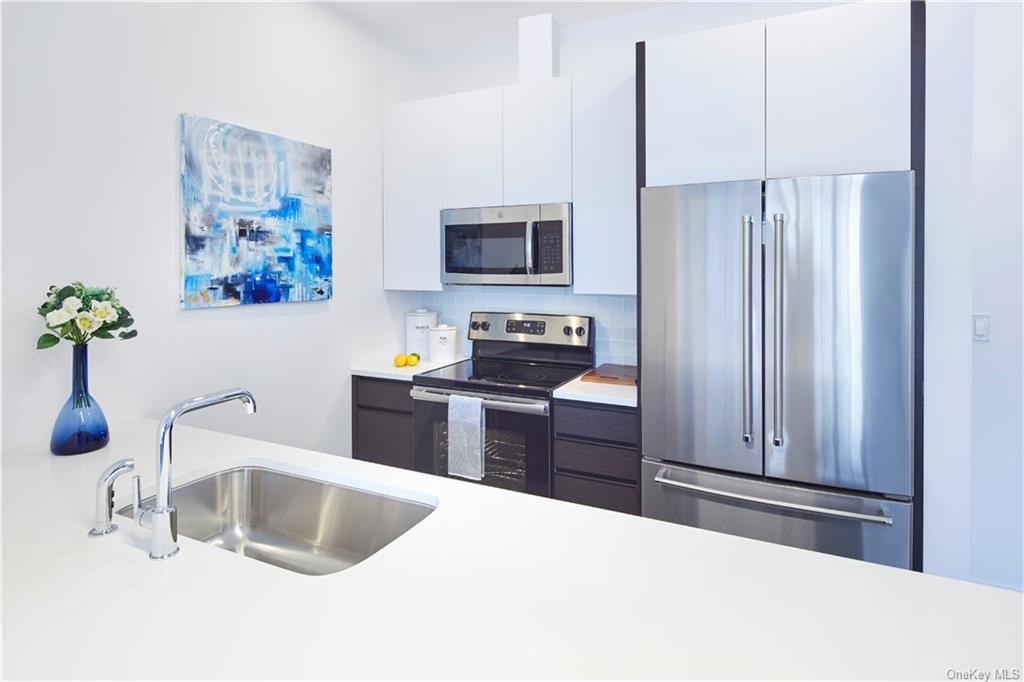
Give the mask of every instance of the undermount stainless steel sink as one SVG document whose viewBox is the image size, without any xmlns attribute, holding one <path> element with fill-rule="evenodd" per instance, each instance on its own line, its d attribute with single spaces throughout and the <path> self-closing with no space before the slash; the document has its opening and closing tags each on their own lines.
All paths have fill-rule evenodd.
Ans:
<svg viewBox="0 0 1024 682">
<path fill-rule="evenodd" d="M 369 557 L 406 532 L 429 515 L 435 507 L 424 503 L 300 477 L 260 467 L 239 467 L 216 473 L 175 488 L 173 492 L 173 503 L 177 510 L 177 533 L 270 564 L 308 575 L 323 575 L 341 571 Z M 117 512 L 131 518 L 133 509 L 129 505 Z"/>
</svg>

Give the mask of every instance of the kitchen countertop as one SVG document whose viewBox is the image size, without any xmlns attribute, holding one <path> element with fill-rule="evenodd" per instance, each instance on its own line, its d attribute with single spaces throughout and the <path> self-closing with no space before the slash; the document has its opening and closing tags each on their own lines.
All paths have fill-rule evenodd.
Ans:
<svg viewBox="0 0 1024 682">
<path fill-rule="evenodd" d="M 391 358 L 383 359 L 379 362 L 360 363 L 351 369 L 351 374 L 365 377 L 405 381 L 411 382 L 414 375 L 429 371 L 462 361 L 465 357 L 457 357 L 451 362 L 435 363 L 424 361 L 413 367 L 395 367 Z"/>
<path fill-rule="evenodd" d="M 249 463 L 347 484 L 439 502 L 435 511 L 401 538 L 351 569 L 323 577 L 297 574 L 182 537 L 179 555 L 160 563 L 146 557 L 149 532 L 121 518 L 121 530 L 106 538 L 89 538 L 95 481 L 104 467 L 118 458 L 135 456 L 145 495 L 154 489 L 156 421 L 112 419 L 112 444 L 99 452 L 73 457 L 50 457 L 45 442 L 3 452 L 3 677 L 18 678 L 604 677 L 944 678 L 948 670 L 1021 668 L 1023 594 L 770 544 L 184 426 L 175 428 L 174 479 L 177 485 L 218 470 Z M 128 501 L 128 477 L 117 482 L 117 506 Z"/>
<path fill-rule="evenodd" d="M 637 407 L 637 386 L 632 386 L 585 381 L 581 378 L 577 378 L 554 390 L 553 397 L 559 400 L 570 400 L 631 407 Z"/>
</svg>

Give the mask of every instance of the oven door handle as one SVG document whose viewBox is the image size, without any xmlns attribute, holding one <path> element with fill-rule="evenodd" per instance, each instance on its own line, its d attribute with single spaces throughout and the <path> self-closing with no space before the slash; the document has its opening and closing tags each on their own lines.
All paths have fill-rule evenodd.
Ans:
<svg viewBox="0 0 1024 682">
<path fill-rule="evenodd" d="M 482 398 L 483 407 L 487 409 L 528 414 L 532 415 L 545 416 L 549 414 L 549 405 L 547 401 L 541 401 L 525 399 L 517 399 L 497 400 L 485 397 L 480 394 L 456 391 L 437 392 L 421 388 L 412 388 L 409 395 L 415 400 L 444 404 L 448 403 L 450 395 L 457 395 Z"/>
</svg>

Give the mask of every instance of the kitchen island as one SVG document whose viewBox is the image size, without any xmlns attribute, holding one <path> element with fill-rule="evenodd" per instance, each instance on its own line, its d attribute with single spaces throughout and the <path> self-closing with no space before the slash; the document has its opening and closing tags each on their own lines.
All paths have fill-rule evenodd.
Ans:
<svg viewBox="0 0 1024 682">
<path fill-rule="evenodd" d="M 184 426 L 175 428 L 174 484 L 246 463 L 416 499 L 436 505 L 435 511 L 392 544 L 348 570 L 320 577 L 298 574 L 183 537 L 179 555 L 161 562 L 147 558 L 149 532 L 120 517 L 120 531 L 104 538 L 89 538 L 97 476 L 112 461 L 133 456 L 146 495 L 154 489 L 156 420 L 111 420 L 112 444 L 96 453 L 64 458 L 50 456 L 45 443 L 3 452 L 3 676 L 16 678 L 621 677 L 947 678 L 947 670 L 1021 668 L 1022 594 L 825 555 Z M 121 479 L 116 490 L 118 507 L 129 502 L 129 481 Z"/>
</svg>

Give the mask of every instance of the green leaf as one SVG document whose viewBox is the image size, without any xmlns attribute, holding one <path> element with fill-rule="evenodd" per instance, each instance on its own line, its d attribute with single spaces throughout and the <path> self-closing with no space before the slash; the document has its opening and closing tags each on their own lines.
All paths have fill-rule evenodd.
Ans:
<svg viewBox="0 0 1024 682">
<path fill-rule="evenodd" d="M 57 297 L 59 301 L 63 301 L 67 297 L 75 295 L 76 291 L 75 287 L 69 285 L 60 289 L 57 293 Z"/>
<path fill-rule="evenodd" d="M 132 330 L 125 332 L 120 332 L 118 337 L 122 340 L 132 339 L 138 335 L 138 330 Z"/>
<path fill-rule="evenodd" d="M 106 339 L 110 339 L 114 338 L 112 334 L 109 331 L 99 330 L 93 333 L 94 338 Z"/>
<path fill-rule="evenodd" d="M 60 340 L 58 336 L 44 332 L 37 340 L 36 349 L 46 349 L 54 346 L 58 344 Z"/>
</svg>

